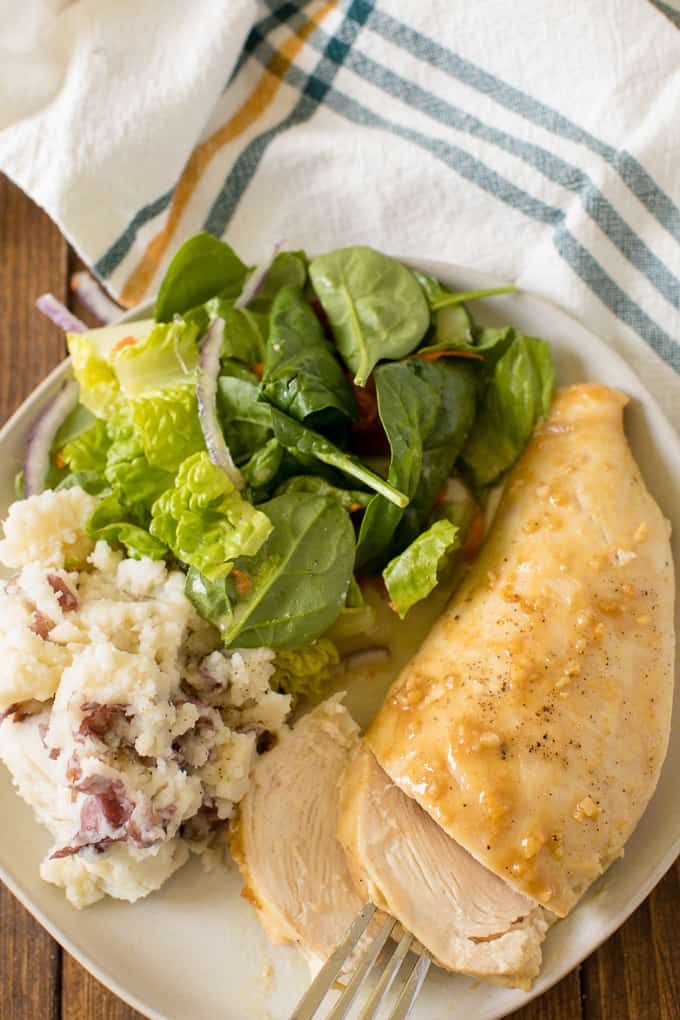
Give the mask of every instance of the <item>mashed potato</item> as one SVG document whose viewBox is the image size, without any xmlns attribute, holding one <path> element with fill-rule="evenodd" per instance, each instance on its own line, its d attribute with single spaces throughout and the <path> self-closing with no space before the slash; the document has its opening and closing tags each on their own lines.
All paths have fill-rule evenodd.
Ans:
<svg viewBox="0 0 680 1020">
<path fill-rule="evenodd" d="M 197 616 L 184 594 L 184 575 L 156 561 L 125 559 L 104 542 L 91 543 L 83 531 L 94 500 L 79 488 L 60 492 L 49 492 L 14 504 L 5 525 L 5 540 L 0 543 L 0 560 L 16 571 L 0 589 L 0 753 L 21 795 L 50 830 L 55 842 L 40 870 L 44 879 L 64 888 L 74 906 L 85 906 L 107 895 L 133 901 L 158 888 L 187 859 L 189 850 L 204 851 L 211 837 L 245 793 L 259 742 L 268 743 L 285 724 L 291 699 L 270 689 L 274 653 L 267 649 L 217 651 L 218 634 Z"/>
</svg>

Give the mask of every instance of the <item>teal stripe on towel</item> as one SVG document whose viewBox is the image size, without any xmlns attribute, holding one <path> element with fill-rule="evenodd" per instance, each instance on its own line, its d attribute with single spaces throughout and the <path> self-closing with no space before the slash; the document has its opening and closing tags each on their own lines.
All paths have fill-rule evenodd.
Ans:
<svg viewBox="0 0 680 1020">
<path fill-rule="evenodd" d="M 565 216 L 562 210 L 542 202 L 516 186 L 459 147 L 389 120 L 331 86 L 325 96 L 326 104 L 347 119 L 364 126 L 383 130 L 413 143 L 427 151 L 461 176 L 475 184 L 498 199 L 530 217 L 553 227 L 553 242 L 557 251 L 570 267 L 607 308 L 630 327 L 676 370 L 680 372 L 680 347 L 615 281 L 564 225 Z M 285 74 L 286 82 L 301 89 L 306 87 L 308 76 L 293 64 Z M 274 51 L 264 39 L 254 53 L 265 65 Z"/>
<path fill-rule="evenodd" d="M 552 133 L 583 145 L 604 159 L 617 173 L 632 192 L 654 217 L 676 240 L 680 241 L 680 210 L 640 163 L 625 150 L 619 150 L 593 135 L 541 101 L 516 88 L 382 11 L 374 8 L 367 23 L 368 27 L 390 42 L 402 47 L 416 57 L 440 69 L 508 109 Z"/>
</svg>

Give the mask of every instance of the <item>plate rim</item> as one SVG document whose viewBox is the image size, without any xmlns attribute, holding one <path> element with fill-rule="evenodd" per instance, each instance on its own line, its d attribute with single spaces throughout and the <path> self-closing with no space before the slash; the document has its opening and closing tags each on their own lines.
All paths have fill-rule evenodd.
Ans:
<svg viewBox="0 0 680 1020">
<path fill-rule="evenodd" d="M 167 1013 L 162 1013 L 142 1001 L 96 962 L 86 949 L 78 946 L 51 921 L 46 911 L 34 903 L 30 892 L 15 881 L 0 862 L 0 880 L 57 943 L 71 955 L 103 985 L 128 1005 L 150 1020 L 172 1020 Z M 670 869 L 680 853 L 680 825 L 673 841 L 648 877 L 636 889 L 634 894 L 627 900 L 623 919 L 608 922 L 593 941 L 588 940 L 585 949 L 571 956 L 550 975 L 549 983 L 542 986 L 540 971 L 532 990 L 521 993 L 521 997 L 511 1008 L 511 1013 L 547 992 L 592 954 L 624 924 Z M 0 447 L 48 397 L 70 370 L 71 359 L 67 356 L 35 387 L 14 411 L 0 430 Z M 543 306 L 547 312 L 556 313 L 590 335 L 604 351 L 613 364 L 627 373 L 635 375 L 634 370 L 618 352 L 569 311 L 542 295 L 520 287 L 517 292 L 503 295 L 505 301 L 526 297 Z M 448 261 L 397 255 L 392 256 L 410 267 L 435 275 L 450 276 L 460 273 L 477 277 L 481 287 L 503 286 L 506 281 L 494 274 Z M 655 431 L 665 433 L 661 437 L 662 442 L 669 441 L 676 449 L 676 454 L 680 460 L 680 438 L 656 399 L 639 377 L 635 376 L 647 407 L 653 410 L 656 421 Z M 146 317 L 153 312 L 154 300 L 150 299 L 121 314 L 115 323 L 131 322 Z M 506 1012 L 493 1014 L 493 1020 L 499 1020 L 510 1015 Z M 680 562 L 675 562 L 676 585 L 680 572 Z M 672 718 L 671 728 L 679 723 Z"/>
</svg>

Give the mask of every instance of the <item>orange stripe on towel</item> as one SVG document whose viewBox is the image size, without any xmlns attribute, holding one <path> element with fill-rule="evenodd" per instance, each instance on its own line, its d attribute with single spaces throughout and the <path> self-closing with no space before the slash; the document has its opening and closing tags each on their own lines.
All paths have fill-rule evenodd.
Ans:
<svg viewBox="0 0 680 1020">
<path fill-rule="evenodd" d="M 220 149 L 246 131 L 271 104 L 280 88 L 286 71 L 304 45 L 305 41 L 336 5 L 336 0 L 328 0 L 298 29 L 296 34 L 286 39 L 271 58 L 251 94 L 233 116 L 207 139 L 193 150 L 176 187 L 163 228 L 149 242 L 143 255 L 128 277 L 121 291 L 120 300 L 127 306 L 135 305 L 142 300 L 175 233 L 180 219 L 211 160 Z"/>
</svg>

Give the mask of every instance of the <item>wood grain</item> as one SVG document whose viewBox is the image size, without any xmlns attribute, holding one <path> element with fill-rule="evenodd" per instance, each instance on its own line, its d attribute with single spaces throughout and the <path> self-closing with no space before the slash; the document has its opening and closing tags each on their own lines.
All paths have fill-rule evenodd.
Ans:
<svg viewBox="0 0 680 1020">
<path fill-rule="evenodd" d="M 63 953 L 63 960 L 60 1020 L 123 1020 L 142 1020 L 142 1016 L 111 993 L 83 968 L 69 954 Z"/>
<path fill-rule="evenodd" d="M 680 936 L 677 919 L 680 902 L 680 866 L 677 862 L 646 900 L 623 926 L 594 954 L 586 960 L 583 966 L 584 1020 L 677 1020 L 680 1016 L 680 998 L 678 992 L 678 972 L 680 968 Z"/>
<path fill-rule="evenodd" d="M 537 1000 L 512 1015 L 514 1020 L 680 1020 L 680 864 L 676 864 L 630 920 L 578 969 Z M 82 265 L 47 217 L 7 180 L 0 177 L 0 425 L 64 354 L 63 336 L 34 309 L 35 296 L 48 289 L 61 299 L 67 299 L 67 276 Z M 141 1016 L 105 989 L 51 939 L 0 884 L 0 1020 L 141 1020 Z M 86 321 L 92 321 L 80 305 L 74 309 Z"/>
<path fill-rule="evenodd" d="M 0 421 L 4 421 L 20 402 L 63 357 L 63 338 L 33 307 L 31 297 L 51 288 L 59 297 L 65 293 L 67 247 L 58 230 L 40 210 L 4 178 L 0 177 Z M 0 883 L 0 1020 L 59 1020 L 60 949 Z"/>
<path fill-rule="evenodd" d="M 568 1020 L 581 1020 L 582 1016 L 581 1005 L 581 990 L 579 969 L 575 969 L 552 988 L 526 1006 L 512 1014 L 513 1020 Z"/>
</svg>

